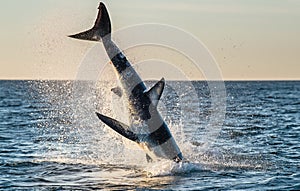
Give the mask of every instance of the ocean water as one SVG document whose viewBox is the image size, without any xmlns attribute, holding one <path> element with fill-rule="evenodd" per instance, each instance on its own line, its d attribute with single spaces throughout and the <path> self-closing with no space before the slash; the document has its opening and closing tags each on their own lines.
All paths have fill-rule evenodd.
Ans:
<svg viewBox="0 0 300 191">
<path fill-rule="evenodd" d="M 209 88 L 206 82 L 200 81 L 194 82 L 168 81 L 159 108 L 186 159 L 183 163 L 175 163 L 168 161 L 161 161 L 147 164 L 144 152 L 135 145 L 116 134 L 97 119 L 95 110 L 126 122 L 126 114 L 123 101 L 114 96 L 110 91 L 111 86 L 106 83 L 79 81 L 0 81 L 0 190 L 136 190 L 205 190 L 209 189 L 222 190 L 300 190 L 300 81 L 273 81 L 225 82 L 226 91 L 225 116 L 219 118 L 212 115 L 214 109 Z M 216 121 L 221 121 L 221 128 L 213 128 Z M 192 93 L 187 92 L 183 87 L 191 87 Z M 149 87 L 154 82 L 148 82 Z"/>
</svg>

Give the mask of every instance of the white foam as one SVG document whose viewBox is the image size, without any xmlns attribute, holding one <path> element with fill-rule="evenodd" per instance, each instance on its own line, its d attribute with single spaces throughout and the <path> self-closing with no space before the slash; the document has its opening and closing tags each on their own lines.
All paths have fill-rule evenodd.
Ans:
<svg viewBox="0 0 300 191">
<path fill-rule="evenodd" d="M 149 163 L 144 169 L 148 177 L 168 176 L 172 175 L 181 174 L 185 174 L 196 171 L 200 171 L 204 169 L 203 168 L 201 164 L 199 163 L 181 162 L 177 163 L 173 161 L 167 160 L 163 160 L 153 163 Z"/>
</svg>

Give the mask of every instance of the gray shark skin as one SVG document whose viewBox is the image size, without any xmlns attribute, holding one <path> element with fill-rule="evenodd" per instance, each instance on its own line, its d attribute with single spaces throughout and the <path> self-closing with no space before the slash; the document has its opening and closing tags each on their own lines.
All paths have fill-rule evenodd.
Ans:
<svg viewBox="0 0 300 191">
<path fill-rule="evenodd" d="M 179 162 L 183 160 L 181 152 L 170 132 L 169 128 L 157 110 L 157 106 L 163 92 L 165 84 L 164 77 L 152 87 L 149 91 L 146 86 L 124 55 L 111 38 L 111 24 L 109 15 L 105 5 L 101 2 L 98 8 L 99 10 L 95 24 L 90 30 L 73 35 L 68 36 L 70 37 L 82 40 L 97 41 L 102 41 L 108 56 L 110 59 L 115 69 L 122 86 L 122 88 L 112 88 L 112 92 L 119 96 L 125 96 L 128 100 L 128 107 L 130 115 L 130 123 L 139 122 L 139 124 L 143 124 L 143 133 L 135 133 L 130 130 L 130 126 L 111 118 L 96 112 L 97 115 L 100 120 L 115 131 L 128 139 L 135 142 L 144 149 L 148 161 L 158 160 L 162 158 L 172 160 Z"/>
</svg>

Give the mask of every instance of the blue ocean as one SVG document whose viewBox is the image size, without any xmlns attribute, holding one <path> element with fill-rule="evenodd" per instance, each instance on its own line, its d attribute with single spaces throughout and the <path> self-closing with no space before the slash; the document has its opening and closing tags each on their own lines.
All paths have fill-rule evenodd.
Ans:
<svg viewBox="0 0 300 191">
<path fill-rule="evenodd" d="M 224 81 L 226 93 L 223 116 L 213 115 L 219 109 L 214 107 L 210 87 L 206 81 L 168 81 L 159 108 L 186 160 L 180 163 L 169 161 L 147 162 L 144 152 L 132 142 L 126 140 L 99 121 L 95 113 L 97 111 L 126 122 L 126 114 L 123 101 L 111 93 L 109 82 L 69 81 L 9 81 L 1 80 L 0 88 L 0 190 L 300 190 L 300 81 Z M 155 82 L 146 82 L 149 87 Z"/>
</svg>

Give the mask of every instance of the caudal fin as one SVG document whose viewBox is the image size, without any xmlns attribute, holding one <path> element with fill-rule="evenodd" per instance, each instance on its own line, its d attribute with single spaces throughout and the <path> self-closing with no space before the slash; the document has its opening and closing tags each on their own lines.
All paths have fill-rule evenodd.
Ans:
<svg viewBox="0 0 300 191">
<path fill-rule="evenodd" d="M 84 32 L 79 33 L 74 35 L 70 35 L 69 37 L 83 40 L 95 41 L 99 41 L 104 37 L 106 36 L 110 38 L 111 28 L 111 24 L 109 15 L 107 10 L 105 6 L 101 1 L 100 4 L 98 8 L 99 9 L 97 18 L 94 25 L 91 29 Z"/>
</svg>

